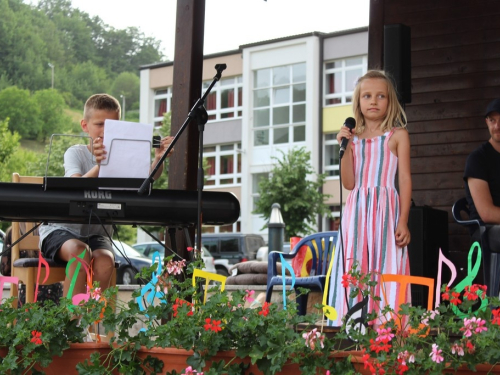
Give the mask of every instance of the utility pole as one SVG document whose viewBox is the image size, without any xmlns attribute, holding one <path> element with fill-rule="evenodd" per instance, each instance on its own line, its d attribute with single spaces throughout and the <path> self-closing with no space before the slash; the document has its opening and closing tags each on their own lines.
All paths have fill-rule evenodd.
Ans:
<svg viewBox="0 0 500 375">
<path fill-rule="evenodd" d="M 124 95 L 120 95 L 120 96 L 122 100 L 122 120 L 125 120 L 125 99 L 126 99 Z"/>
<path fill-rule="evenodd" d="M 54 89 L 54 66 L 53 64 L 49 62 L 48 65 L 51 68 L 52 72 L 52 81 L 51 88 Z"/>
</svg>

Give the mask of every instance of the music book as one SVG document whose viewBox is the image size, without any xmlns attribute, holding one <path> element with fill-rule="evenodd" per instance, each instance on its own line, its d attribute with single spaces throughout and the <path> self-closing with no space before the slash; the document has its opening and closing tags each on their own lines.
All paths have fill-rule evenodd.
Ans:
<svg viewBox="0 0 500 375">
<path fill-rule="evenodd" d="M 116 120 L 105 120 L 104 136 L 103 143 L 108 156 L 101 164 L 99 173 L 99 177 L 134 178 L 147 178 L 150 172 L 152 140 L 153 134 L 153 124 L 136 123 Z"/>
</svg>

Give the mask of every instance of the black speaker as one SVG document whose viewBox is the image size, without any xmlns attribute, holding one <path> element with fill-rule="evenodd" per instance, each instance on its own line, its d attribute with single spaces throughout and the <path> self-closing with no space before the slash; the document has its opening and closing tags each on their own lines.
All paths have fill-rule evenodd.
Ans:
<svg viewBox="0 0 500 375">
<path fill-rule="evenodd" d="M 437 276 L 439 253 L 440 248 L 446 257 L 448 253 L 448 215 L 446 211 L 434 209 L 428 206 L 416 206 L 411 208 L 409 216 L 408 225 L 411 235 L 411 240 L 408 248 L 410 263 L 410 274 L 413 276 L 422 276 L 432 278 L 436 280 Z M 412 301 L 412 305 L 427 308 L 428 288 L 424 286 L 411 285 Z M 434 291 L 436 286 L 434 282 Z"/>
<path fill-rule="evenodd" d="M 411 103 L 411 40 L 410 27 L 402 24 L 393 24 L 391 25 L 384 25 L 384 70 L 390 74 L 394 81 L 398 95 L 398 99 L 401 104 L 407 103 Z"/>
</svg>

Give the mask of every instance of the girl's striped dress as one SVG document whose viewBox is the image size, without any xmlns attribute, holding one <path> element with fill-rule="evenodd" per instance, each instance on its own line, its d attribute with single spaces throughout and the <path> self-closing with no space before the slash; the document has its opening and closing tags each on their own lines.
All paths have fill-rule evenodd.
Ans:
<svg viewBox="0 0 500 375">
<path fill-rule="evenodd" d="M 384 273 L 410 275 L 409 261 L 407 249 L 397 247 L 395 239 L 395 230 L 398 222 L 400 206 L 398 194 L 394 184 L 397 170 L 398 158 L 390 150 L 388 144 L 394 130 L 380 136 L 369 139 L 360 139 L 353 137 L 351 148 L 353 152 L 353 159 L 355 175 L 355 187 L 350 193 L 347 199 L 342 219 L 343 247 L 344 259 L 342 255 L 341 235 L 339 235 L 336 247 L 329 291 L 329 304 L 337 309 L 338 319 L 327 323 L 333 326 L 341 326 L 342 319 L 347 313 L 361 298 L 349 298 L 350 289 L 347 289 L 348 305 L 346 303 L 346 290 L 342 285 L 342 275 L 349 270 L 354 261 L 358 261 L 358 268 L 364 272 L 373 271 L 377 272 L 377 276 Z M 396 313 L 399 306 L 395 306 L 399 291 L 398 283 L 386 283 L 385 288 L 390 305 Z M 378 308 L 379 304 L 370 299 L 368 309 L 368 313 Z M 376 288 L 378 294 L 383 300 L 379 303 L 384 306 L 382 291 Z M 345 258 L 345 267 L 342 265 Z"/>
</svg>

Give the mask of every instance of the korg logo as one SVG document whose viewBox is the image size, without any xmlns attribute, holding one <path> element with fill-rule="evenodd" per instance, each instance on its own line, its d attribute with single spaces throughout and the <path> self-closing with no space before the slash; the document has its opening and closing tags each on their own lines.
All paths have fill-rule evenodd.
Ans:
<svg viewBox="0 0 500 375">
<path fill-rule="evenodd" d="M 87 190 L 86 190 L 84 190 L 84 198 L 89 199 L 112 199 L 112 195 L 110 191 Z"/>
</svg>

